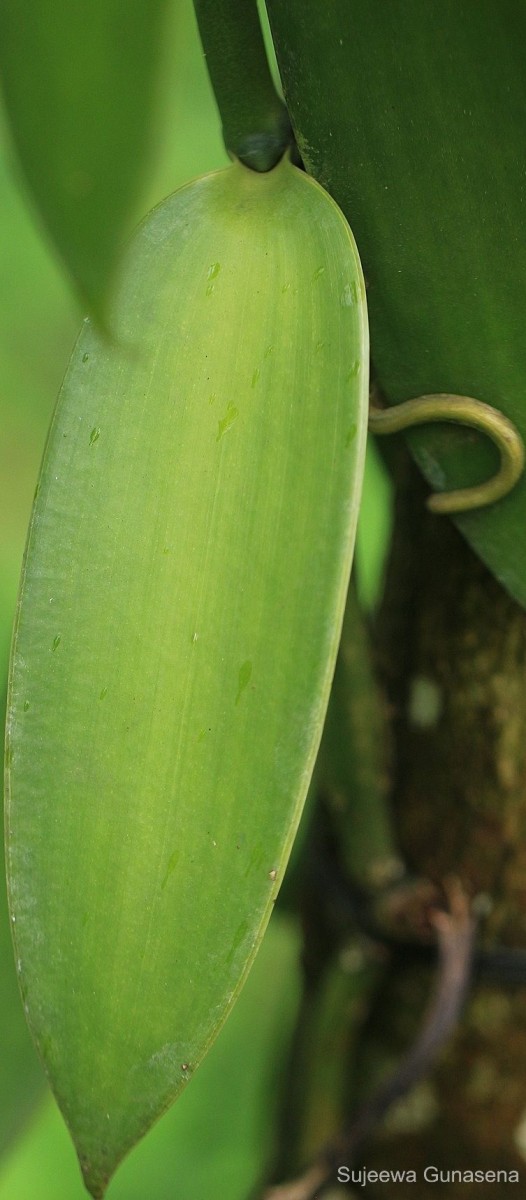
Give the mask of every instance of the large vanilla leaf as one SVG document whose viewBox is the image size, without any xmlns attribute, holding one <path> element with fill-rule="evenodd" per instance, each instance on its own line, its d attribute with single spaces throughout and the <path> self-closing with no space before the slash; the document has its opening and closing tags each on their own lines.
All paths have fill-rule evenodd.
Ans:
<svg viewBox="0 0 526 1200">
<path fill-rule="evenodd" d="M 8 728 L 8 853 L 11 902 L 22 988 L 31 1026 L 93 1195 L 100 1197 L 117 1162 L 184 1086 L 226 1017 L 256 952 L 284 872 L 318 748 L 340 631 L 361 487 L 367 413 L 367 327 L 363 280 L 353 237 L 339 209 L 318 184 L 285 162 L 263 176 L 236 165 L 184 187 L 147 216 L 130 246 L 114 315 L 115 343 L 108 346 L 87 322 L 73 354 L 50 435 L 29 537 L 13 655 Z"/>
</svg>

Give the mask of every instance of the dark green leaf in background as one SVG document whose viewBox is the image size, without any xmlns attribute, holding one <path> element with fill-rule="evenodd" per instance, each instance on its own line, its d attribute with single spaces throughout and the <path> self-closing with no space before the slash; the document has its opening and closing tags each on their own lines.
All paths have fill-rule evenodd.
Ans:
<svg viewBox="0 0 526 1200">
<path fill-rule="evenodd" d="M 134 211 L 150 151 L 152 113 L 167 0 L 35 0 L 4 0 L 0 10 L 0 70 L 11 129 L 22 170 L 42 219 L 83 298 L 96 313 L 103 314 L 105 296 L 121 242 Z"/>
<path fill-rule="evenodd" d="M 393 0 L 377 5 L 365 0 L 287 0 L 267 0 L 285 94 L 305 164 L 341 205 L 355 233 L 367 281 L 373 367 L 388 400 L 394 403 L 427 393 L 450 392 L 473 396 L 502 410 L 526 436 L 526 70 L 526 6 L 518 0 Z M 457 517 L 458 525 L 499 579 L 520 602 L 526 604 L 526 483 L 525 479 L 500 503 Z M 417 458 L 434 489 L 443 490 L 479 482 L 496 471 L 497 453 L 481 435 L 458 428 L 433 426 L 410 434 Z"/>
</svg>

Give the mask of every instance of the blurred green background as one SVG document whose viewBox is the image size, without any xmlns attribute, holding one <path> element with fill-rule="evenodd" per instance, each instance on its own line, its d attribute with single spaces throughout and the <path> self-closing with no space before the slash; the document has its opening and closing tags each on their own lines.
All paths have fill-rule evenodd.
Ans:
<svg viewBox="0 0 526 1200">
<path fill-rule="evenodd" d="M 187 1200 L 218 1194 L 225 1200 L 242 1200 L 264 1167 L 272 1145 L 273 1123 L 279 1098 L 279 1080 L 299 994 L 298 932 L 292 917 L 276 914 L 246 988 L 212 1051 L 179 1102 L 126 1161 L 108 1192 L 114 1199 Z M 19 573 L 31 504 L 50 416 L 82 313 L 21 183 L 5 126 L 0 112 L 0 514 L 0 659 L 2 707 Z M 70 1140 L 46 1085 L 27 1034 L 15 980 L 4 890 L 0 896 L 0 1200 L 80 1200 L 84 1194 Z M 226 163 L 218 119 L 197 36 L 190 0 L 172 0 L 163 52 L 151 169 L 137 217 L 184 181 Z M 361 595 L 371 605 L 377 593 L 389 521 L 389 488 L 376 456 L 369 456 L 357 554 Z"/>
</svg>

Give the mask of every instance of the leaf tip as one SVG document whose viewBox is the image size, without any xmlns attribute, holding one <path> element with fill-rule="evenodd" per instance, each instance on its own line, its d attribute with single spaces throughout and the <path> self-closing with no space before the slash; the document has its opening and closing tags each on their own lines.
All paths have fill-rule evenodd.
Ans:
<svg viewBox="0 0 526 1200">
<path fill-rule="evenodd" d="M 93 1200 L 104 1200 L 108 1185 L 114 1171 L 108 1171 L 106 1164 L 92 1156 L 88 1157 L 84 1155 L 78 1154 L 78 1158 L 85 1188 Z"/>
</svg>

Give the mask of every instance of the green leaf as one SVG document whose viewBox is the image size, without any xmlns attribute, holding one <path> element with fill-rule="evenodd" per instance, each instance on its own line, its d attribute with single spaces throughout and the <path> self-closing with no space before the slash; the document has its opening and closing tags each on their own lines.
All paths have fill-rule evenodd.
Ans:
<svg viewBox="0 0 526 1200">
<path fill-rule="evenodd" d="M 100 1196 L 119 1160 L 184 1086 L 223 1022 L 252 961 L 281 882 L 318 748 L 341 626 L 363 471 L 368 382 L 367 326 L 363 279 L 352 235 L 336 205 L 317 184 L 286 162 L 260 176 L 237 164 L 185 187 L 148 215 L 130 246 L 115 313 L 115 344 L 107 345 L 86 322 L 70 364 L 48 444 L 29 539 L 13 658 L 8 735 L 10 890 L 21 982 L 33 1030 L 93 1196 Z"/>
<path fill-rule="evenodd" d="M 0 1120 L 0 1155 L 3 1156 L 24 1127 L 35 1108 L 44 1090 L 45 1078 L 29 1036 L 23 1017 L 13 960 L 12 946 L 4 887 L 0 892 Z"/>
<path fill-rule="evenodd" d="M 29 1035 L 22 1010 L 13 957 L 13 948 L 4 879 L 0 883 L 0 1159 L 2 1160 L 24 1129 L 42 1097 L 45 1087 L 45 1077 Z M 2 597 L 0 592 L 0 633 L 5 625 Z M 0 668 L 2 679 L 6 678 L 4 656 L 0 653 Z M 5 695 L 2 694 L 0 706 L 3 720 Z"/>
<path fill-rule="evenodd" d="M 0 70 L 11 129 L 23 174 L 42 218 L 83 299 L 99 317 L 103 313 L 106 290 L 143 180 L 151 136 L 151 119 L 166 0 L 56 0 L 4 0 L 0 15 Z"/>
<path fill-rule="evenodd" d="M 526 299 L 526 192 L 524 186 L 524 146 L 526 7 L 513 0 L 445 1 L 439 4 L 394 0 L 386 6 L 353 0 L 351 31 L 348 0 L 321 5 L 315 0 L 269 1 L 268 6 L 285 93 L 305 165 L 333 195 L 353 225 L 368 285 L 372 361 L 381 387 L 391 403 L 440 391 L 473 396 L 494 406 L 514 421 L 526 441 L 526 341 L 523 328 Z M 454 518 L 461 530 L 501 582 L 522 604 L 526 604 L 526 479 L 498 504 Z M 477 483 L 491 476 L 498 464 L 496 452 L 481 435 L 458 428 L 435 426 L 413 432 L 410 441 L 433 489 L 451 489 Z"/>
<path fill-rule="evenodd" d="M 220 1186 L 221 1200 L 246 1200 L 253 1183 L 262 1176 L 274 1151 L 284 1066 L 299 999 L 298 971 L 299 939 L 292 923 L 274 915 L 243 993 L 202 1066 L 177 1103 L 128 1157 L 111 1186 L 111 1200 L 167 1200 L 174 1195 L 180 1200 L 212 1196 Z M 30 1128 L 14 1148 L 0 1171 L 0 1200 L 81 1200 L 85 1196 L 71 1144 L 51 1096 Z"/>
</svg>

